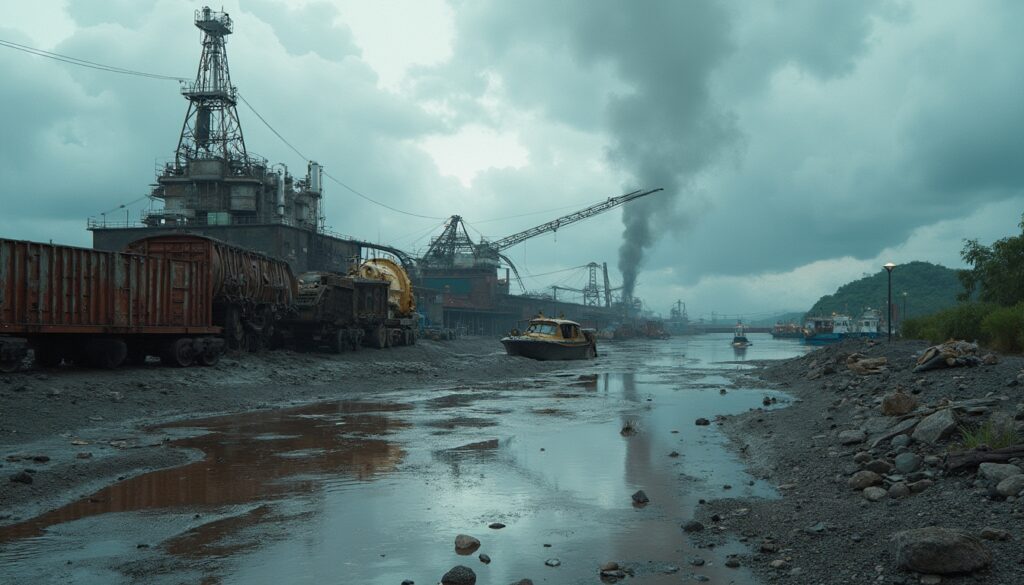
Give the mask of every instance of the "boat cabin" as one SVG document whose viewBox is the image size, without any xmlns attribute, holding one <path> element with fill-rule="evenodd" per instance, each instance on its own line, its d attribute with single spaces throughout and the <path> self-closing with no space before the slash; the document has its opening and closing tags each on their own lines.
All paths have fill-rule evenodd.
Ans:
<svg viewBox="0 0 1024 585">
<path fill-rule="evenodd" d="M 585 339 L 578 323 L 571 321 L 559 319 L 545 319 L 531 319 L 529 326 L 523 333 L 524 336 L 551 337 L 567 340 Z"/>
</svg>

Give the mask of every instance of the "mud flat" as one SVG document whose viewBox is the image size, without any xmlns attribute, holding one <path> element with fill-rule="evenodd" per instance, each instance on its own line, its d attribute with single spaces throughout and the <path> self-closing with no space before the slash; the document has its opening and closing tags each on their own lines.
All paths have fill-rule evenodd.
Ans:
<svg viewBox="0 0 1024 585">
<path fill-rule="evenodd" d="M 379 399 L 404 388 L 430 386 L 441 388 L 487 384 L 500 386 L 525 376 L 564 369 L 566 364 L 509 359 L 492 339 L 466 338 L 445 342 L 421 341 L 414 346 L 383 350 L 365 349 L 340 355 L 279 351 L 256 354 L 232 354 L 212 368 L 167 368 L 155 363 L 109 371 L 69 367 L 47 370 L 29 370 L 0 376 L 0 503 L 0 526 L 12 524 L 81 497 L 111 483 L 159 468 L 181 465 L 201 457 L 200 451 L 169 448 L 168 434 L 155 428 L 172 421 L 216 415 L 266 410 L 329 400 Z M 31 478 L 31 484 L 8 479 L 24 472 Z"/>
<path fill-rule="evenodd" d="M 997 466 L 950 468 L 957 460 L 949 454 L 964 450 L 963 430 L 988 425 L 1024 442 L 1024 358 L 997 355 L 985 365 L 913 372 L 917 354 L 927 346 L 922 342 L 849 342 L 778 362 L 762 362 L 756 375 L 797 400 L 787 408 L 721 417 L 716 421 L 757 477 L 777 487 L 782 499 L 719 498 L 699 507 L 696 516 L 708 529 L 695 534 L 705 546 L 737 538 L 748 545 L 748 551 L 736 557 L 763 581 L 798 584 L 841 583 L 1024 583 L 1024 496 L 1006 476 L 1021 473 L 1022 460 L 1012 457 Z M 846 365 L 852 353 L 868 359 L 885 357 L 888 363 L 876 373 L 859 374 Z M 918 530 L 933 526 L 954 531 Z"/>
</svg>

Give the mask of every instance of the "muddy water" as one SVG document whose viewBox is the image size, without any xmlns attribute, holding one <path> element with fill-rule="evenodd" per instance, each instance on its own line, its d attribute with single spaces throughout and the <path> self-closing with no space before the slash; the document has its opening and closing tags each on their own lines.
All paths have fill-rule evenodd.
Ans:
<svg viewBox="0 0 1024 585">
<path fill-rule="evenodd" d="M 164 429 L 175 445 L 203 452 L 197 463 L 125 480 L 75 503 L 22 524 L 0 530 L 0 566 L 13 582 L 128 583 L 399 583 L 404 579 L 433 584 L 455 563 L 473 567 L 481 583 L 508 583 L 528 576 L 538 583 L 595 583 L 598 565 L 614 559 L 633 568 L 642 583 L 681 583 L 706 575 L 715 583 L 753 583 L 750 573 L 723 567 L 725 555 L 742 549 L 737 544 L 724 550 L 694 549 L 679 527 L 704 497 L 776 497 L 772 487 L 748 475 L 712 426 L 695 426 L 694 419 L 758 408 L 765 395 L 785 396 L 731 381 L 744 360 L 789 357 L 802 351 L 799 345 L 752 334 L 753 347 L 737 355 L 725 334 L 604 346 L 600 360 L 582 363 L 568 373 L 480 387 L 430 388 L 382 393 L 372 401 L 344 401 L 179 424 Z M 458 556 L 452 544 L 457 533 L 476 535 L 483 546 L 471 556 Z M 642 488 L 652 501 L 644 507 L 633 506 L 630 495 Z M 476 559 L 480 552 L 493 558 L 488 566 Z M 559 567 L 545 567 L 546 559 L 559 559 Z M 487 527 L 494 521 L 507 525 L 498 531 Z M 690 563 L 697 556 L 706 562 L 698 568 Z"/>
</svg>

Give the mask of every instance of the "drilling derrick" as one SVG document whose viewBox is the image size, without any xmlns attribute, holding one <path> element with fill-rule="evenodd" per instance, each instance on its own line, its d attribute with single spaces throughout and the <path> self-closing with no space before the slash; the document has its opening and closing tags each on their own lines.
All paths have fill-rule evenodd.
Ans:
<svg viewBox="0 0 1024 585">
<path fill-rule="evenodd" d="M 208 6 L 195 12 L 195 26 L 203 32 L 202 51 L 195 81 L 192 85 L 183 87 L 182 94 L 190 101 L 176 152 L 175 165 L 183 167 L 193 160 L 204 159 L 214 159 L 222 161 L 234 174 L 245 174 L 250 165 L 237 112 L 237 90 L 231 83 L 226 50 L 226 36 L 232 33 L 233 25 L 230 16 L 226 13 L 213 12 Z"/>
</svg>

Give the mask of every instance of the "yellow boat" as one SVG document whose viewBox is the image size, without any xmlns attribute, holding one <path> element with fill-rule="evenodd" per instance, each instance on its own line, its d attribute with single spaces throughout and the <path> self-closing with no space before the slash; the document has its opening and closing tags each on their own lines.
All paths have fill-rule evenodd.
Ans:
<svg viewBox="0 0 1024 585">
<path fill-rule="evenodd" d="M 591 359 L 597 357 L 596 344 L 596 335 L 594 331 L 581 328 L 577 322 L 564 319 L 557 319 L 538 316 L 530 321 L 528 328 L 523 332 L 514 331 L 501 340 L 509 356 L 521 356 L 539 360 L 566 360 Z"/>
</svg>

